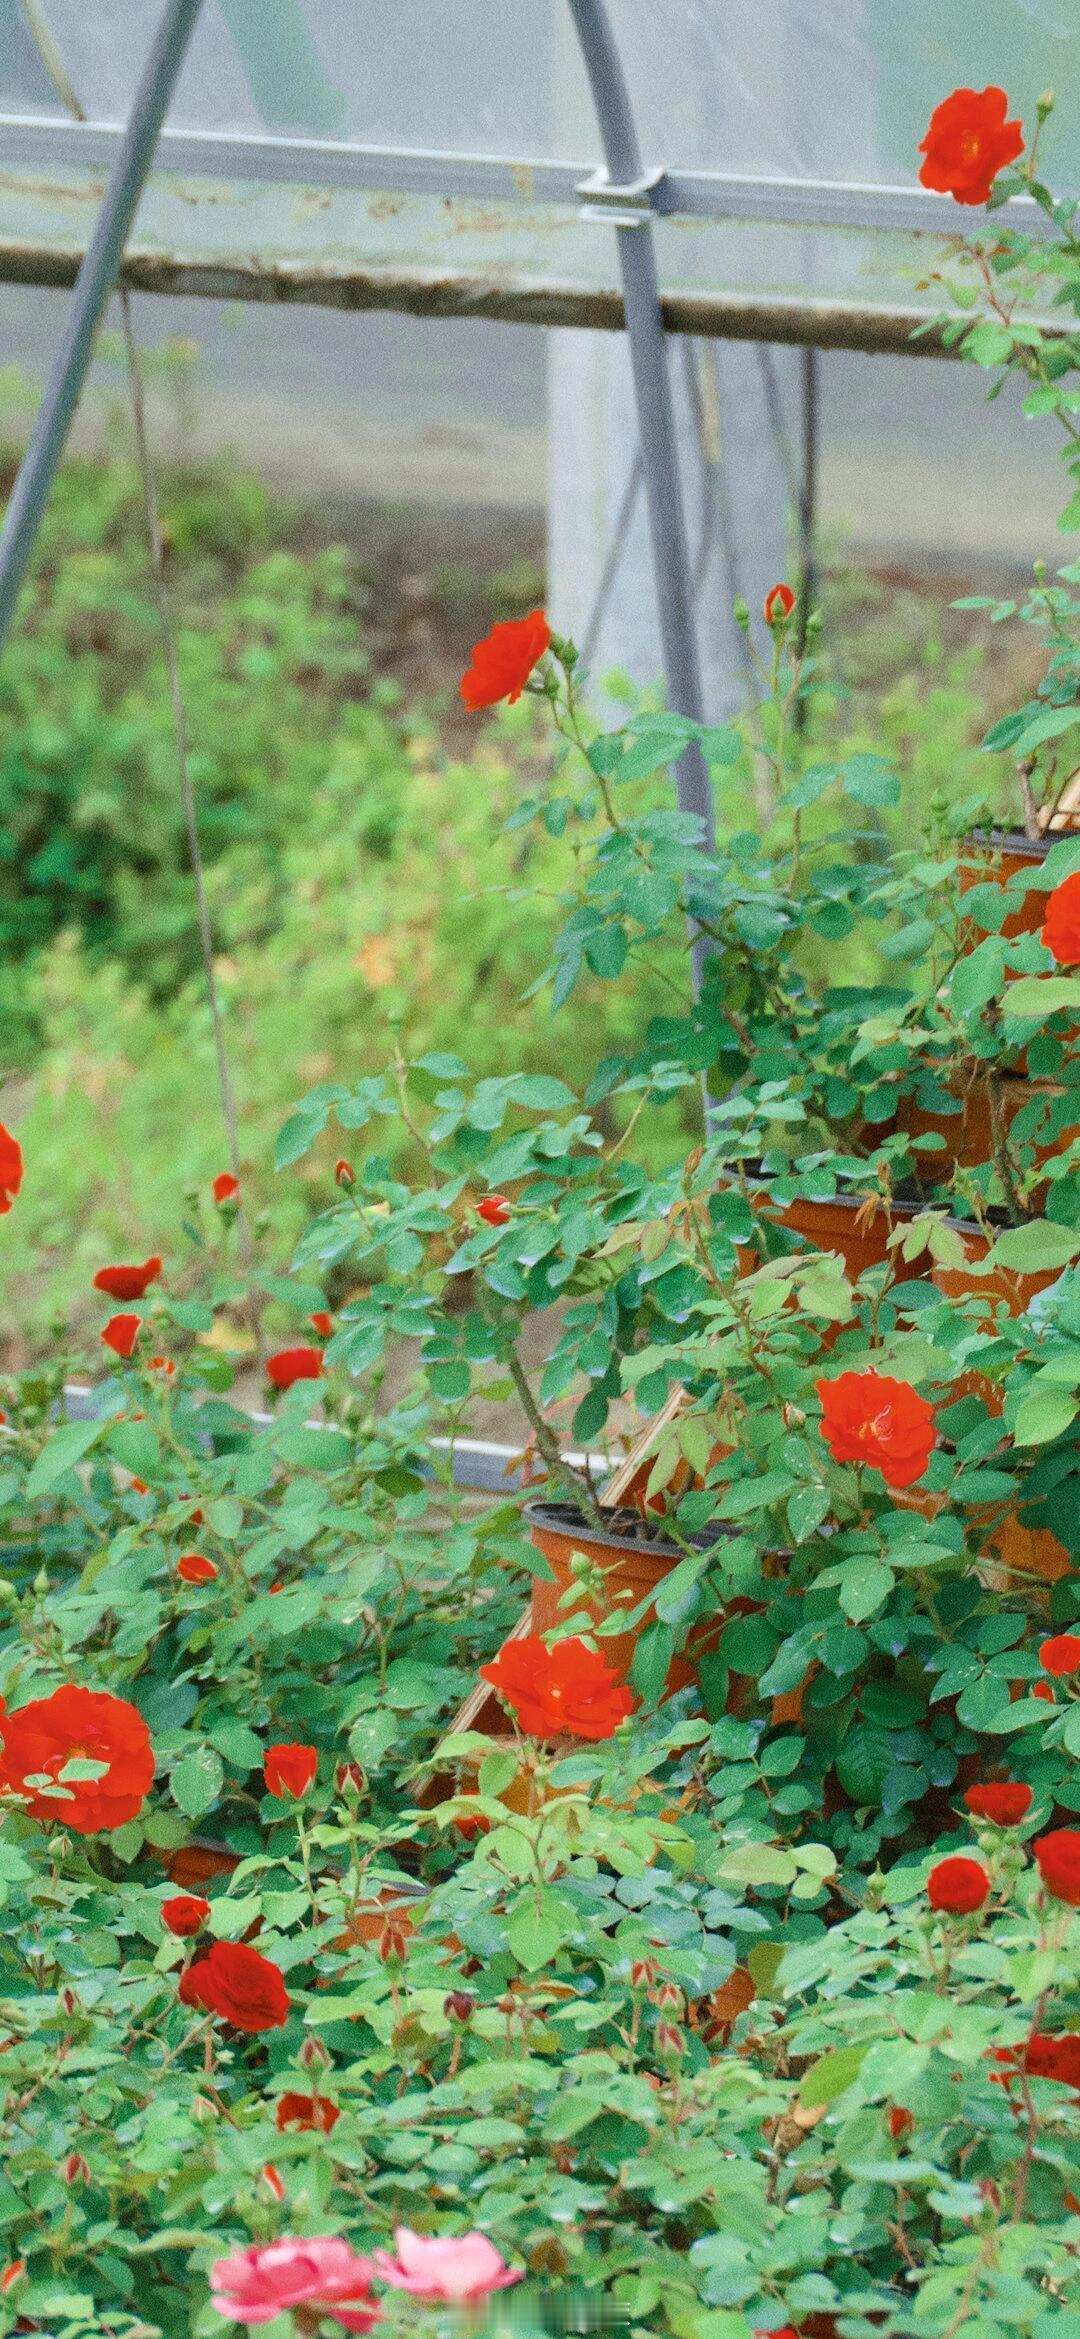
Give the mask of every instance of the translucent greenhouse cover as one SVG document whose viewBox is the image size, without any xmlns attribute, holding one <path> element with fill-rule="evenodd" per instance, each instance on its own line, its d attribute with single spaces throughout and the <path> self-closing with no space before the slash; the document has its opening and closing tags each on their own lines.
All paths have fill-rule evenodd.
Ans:
<svg viewBox="0 0 1080 2339">
<path fill-rule="evenodd" d="M 588 215 L 576 188 L 601 162 L 601 143 L 565 0 L 206 0 L 131 243 L 140 281 L 154 288 L 602 324 L 619 322 L 617 255 L 610 217 Z M 608 0 L 648 164 L 668 169 L 655 238 L 670 321 L 690 330 L 725 330 L 724 304 L 765 302 L 838 303 L 867 312 L 941 306 L 918 282 L 942 232 L 957 224 L 951 204 L 917 190 L 917 148 L 932 106 L 957 83 L 999 81 L 1030 121 L 1039 91 L 1054 84 L 1060 100 L 1044 154 L 1049 176 L 1063 186 L 1080 184 L 1080 0 L 733 0 Z M 20 0 L 0 0 L 0 274 L 25 281 L 66 282 L 85 243 L 161 0 L 38 0 L 88 122 L 72 125 L 35 47 Z"/>
</svg>

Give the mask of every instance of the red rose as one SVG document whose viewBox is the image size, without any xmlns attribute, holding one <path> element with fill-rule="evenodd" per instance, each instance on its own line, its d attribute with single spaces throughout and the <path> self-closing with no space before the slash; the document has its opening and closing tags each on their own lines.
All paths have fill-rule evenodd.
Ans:
<svg viewBox="0 0 1080 2339">
<path fill-rule="evenodd" d="M 796 597 L 791 587 L 785 583 L 779 583 L 773 587 L 765 598 L 764 607 L 765 622 L 770 627 L 786 625 L 795 607 Z"/>
<path fill-rule="evenodd" d="M 301 1381 L 318 1379 L 323 1374 L 323 1352 L 312 1346 L 302 1345 L 292 1349 L 280 1351 L 268 1358 L 266 1368 L 268 1380 L 274 1387 L 284 1391 Z"/>
<path fill-rule="evenodd" d="M 814 1383 L 824 1409 L 820 1432 L 836 1462 L 860 1462 L 879 1470 L 890 1488 L 907 1488 L 923 1475 L 935 1443 L 935 1409 L 907 1383 L 868 1370 L 844 1373 L 834 1379 Z"/>
<path fill-rule="evenodd" d="M 304 1796 L 315 1778 L 317 1770 L 317 1750 L 311 1746 L 295 1743 L 279 1743 L 268 1748 L 264 1760 L 264 1779 L 269 1793 L 279 1799 Z"/>
<path fill-rule="evenodd" d="M 329 2099 L 315 2092 L 309 2095 L 291 2091 L 283 2094 L 278 2100 L 275 2113 L 275 2125 L 280 2132 L 294 2127 L 300 2130 L 308 2130 L 330 2133 L 340 2116 L 340 2109 Z"/>
<path fill-rule="evenodd" d="M 1056 1703 L 1055 1693 L 1048 1682 L 1035 1681 L 1031 1686 L 1031 1695 L 1040 1700 L 1052 1704 Z"/>
<path fill-rule="evenodd" d="M 910 2110 L 902 2106 L 897 2105 L 889 2107 L 888 2120 L 890 2134 L 893 2140 L 898 2141 L 913 2130 L 915 2125 L 914 2117 Z"/>
<path fill-rule="evenodd" d="M 111 1317 L 100 1335 L 101 1342 L 113 1351 L 120 1359 L 127 1360 L 131 1358 L 141 1330 L 141 1319 L 133 1313 L 120 1313 Z"/>
<path fill-rule="evenodd" d="M 93 1287 L 118 1300 L 125 1301 L 142 1299 L 149 1287 L 160 1275 L 162 1264 L 161 1256 L 153 1256 L 140 1265 L 121 1265 L 105 1267 L 97 1271 L 93 1278 Z"/>
<path fill-rule="evenodd" d="M 511 1215 L 511 1204 L 507 1197 L 500 1194 L 494 1194 L 486 1197 L 476 1204 L 476 1213 L 488 1226 L 501 1227 L 507 1223 Z"/>
<path fill-rule="evenodd" d="M 480 1668 L 481 1675 L 502 1695 L 526 1732 L 543 1738 L 565 1734 L 595 1741 L 610 1738 L 633 1710 L 634 1697 L 600 1655 L 578 1638 L 566 1639 L 549 1650 L 541 1635 L 534 1634 L 506 1643 L 494 1662 Z"/>
<path fill-rule="evenodd" d="M 1060 2034 L 1033 2033 L 1024 2050 L 1023 2063 L 1025 2070 L 1035 2076 L 1054 2080 L 1080 2090 L 1080 2034 L 1072 2031 Z"/>
<path fill-rule="evenodd" d="M 1039 1649 L 1039 1661 L 1045 1672 L 1056 1678 L 1063 1678 L 1080 1671 L 1080 1636 L 1070 1633 L 1063 1633 L 1044 1642 Z"/>
<path fill-rule="evenodd" d="M 240 1182 L 232 1173 L 219 1173 L 212 1181 L 212 1192 L 215 1203 L 220 1207 L 233 1202 L 238 1198 L 240 1191 Z"/>
<path fill-rule="evenodd" d="M 1029 1785 L 1009 1782 L 991 1783 L 967 1789 L 964 1799 L 968 1810 L 974 1816 L 999 1827 L 1017 1826 L 1027 1816 L 1033 1801 L 1033 1791 Z"/>
<path fill-rule="evenodd" d="M 1080 1908 L 1080 1830 L 1061 1828 L 1037 1840 L 1032 1846 L 1043 1884 L 1053 1897 L 1074 1908 Z"/>
<path fill-rule="evenodd" d="M 990 1880 L 980 1862 L 966 1856 L 950 1856 L 938 1863 L 929 1874 L 927 1889 L 930 1905 L 934 1910 L 959 1915 L 969 1915 L 981 1909 L 990 1894 Z"/>
<path fill-rule="evenodd" d="M 1080 870 L 1062 880 L 1048 896 L 1044 924 L 1041 931 L 1041 941 L 1059 964 L 1074 966 L 1080 964 Z"/>
<path fill-rule="evenodd" d="M 168 1931 L 177 1938 L 186 1939 L 198 1934 L 210 1913 L 210 1903 L 199 1896 L 181 1894 L 165 1900 L 161 1905 L 161 1918 Z"/>
<path fill-rule="evenodd" d="M 24 1171 L 23 1157 L 20 1145 L 4 1125 L 0 1122 L 0 1215 L 8 1213 L 21 1187 Z"/>
<path fill-rule="evenodd" d="M 154 1756 L 148 1728 L 137 1708 L 121 1698 L 67 1684 L 47 1697 L 31 1701 L 11 1714 L 0 1714 L 0 1785 L 23 1795 L 28 1816 L 44 1823 L 53 1822 L 76 1834 L 88 1835 L 112 1830 L 139 1816 L 154 1777 Z M 65 1780 L 61 1776 L 66 1764 L 78 1761 L 104 1765 L 98 1776 Z M 45 1776 L 63 1790 L 54 1794 L 26 1785 L 26 1780 Z"/>
<path fill-rule="evenodd" d="M 199 1585 L 214 1581 L 218 1576 L 219 1572 L 214 1562 L 202 1553 L 193 1552 L 182 1556 L 177 1564 L 177 1574 L 186 1583 Z"/>
<path fill-rule="evenodd" d="M 511 705 L 518 701 L 534 668 L 550 647 L 551 633 L 544 611 L 536 610 L 524 619 L 496 623 L 488 635 L 473 647 L 471 664 L 461 678 L 460 696 L 470 711 L 477 711 L 506 699 Z"/>
<path fill-rule="evenodd" d="M 177 1992 L 182 2003 L 212 2012 L 244 2032 L 256 2033 L 285 2025 L 291 2007 L 280 1968 L 246 1944 L 215 1941 L 207 1953 L 196 1960 L 181 1977 Z"/>
<path fill-rule="evenodd" d="M 352 1166 L 348 1160 L 343 1157 L 337 1160 L 334 1173 L 336 1181 L 341 1187 L 347 1189 L 352 1187 L 355 1183 L 355 1173 Z"/>
<path fill-rule="evenodd" d="M 930 190 L 950 194 L 960 206 L 981 206 L 988 200 L 996 175 L 1024 152 L 1023 123 L 1007 120 L 1009 99 L 1001 89 L 992 84 L 981 92 L 959 87 L 935 109 L 919 151 L 926 157 L 919 174 L 921 184 Z"/>
<path fill-rule="evenodd" d="M 311 1316 L 310 1321 L 313 1328 L 320 1338 L 329 1339 L 333 1330 L 333 1320 L 331 1314 L 326 1311 L 318 1311 Z"/>
</svg>

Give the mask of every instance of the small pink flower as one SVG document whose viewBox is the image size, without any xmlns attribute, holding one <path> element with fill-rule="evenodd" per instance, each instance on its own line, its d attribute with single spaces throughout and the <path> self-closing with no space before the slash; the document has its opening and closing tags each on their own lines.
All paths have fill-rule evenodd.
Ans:
<svg viewBox="0 0 1080 2339">
<path fill-rule="evenodd" d="M 370 2296 L 372 2262 L 354 2254 L 349 2243 L 340 2237 L 283 2237 L 266 2247 L 251 2246 L 216 2262 L 211 2271 L 211 2302 L 220 2314 L 247 2325 L 261 2325 L 290 2310 L 304 2307 L 331 2317 L 349 2330 L 366 2332 L 379 2320 L 379 2309 Z"/>
<path fill-rule="evenodd" d="M 380 2279 L 392 2287 L 418 2297 L 459 2304 L 471 2302 L 521 2281 L 521 2272 L 508 2269 L 492 2243 L 478 2232 L 454 2238 L 420 2236 L 401 2226 L 395 2230 L 396 2258 L 378 2250 L 373 2253 L 373 2266 Z"/>
</svg>

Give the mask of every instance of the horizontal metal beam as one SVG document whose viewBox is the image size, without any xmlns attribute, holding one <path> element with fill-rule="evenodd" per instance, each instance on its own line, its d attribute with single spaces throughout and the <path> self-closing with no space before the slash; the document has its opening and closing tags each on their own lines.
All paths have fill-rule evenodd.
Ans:
<svg viewBox="0 0 1080 2339">
<path fill-rule="evenodd" d="M 237 255 L 229 263 L 135 247 L 126 252 L 119 279 L 131 291 L 268 304 L 312 306 L 352 312 L 379 310 L 431 318 L 464 318 L 542 327 L 567 326 L 610 332 L 626 329 L 622 295 L 618 288 L 594 288 L 541 277 L 515 282 L 446 270 L 375 268 L 339 261 L 323 266 Z M 695 337 L 919 358 L 958 358 L 922 309 L 787 295 L 660 293 L 667 332 Z M 0 240 L 0 282 L 61 289 L 75 284 L 84 248 Z M 1042 322 L 1048 338 L 1069 338 L 1068 324 Z"/>
<path fill-rule="evenodd" d="M 156 175 L 328 188 L 368 189 L 525 205 L 573 203 L 582 181 L 595 171 L 595 163 L 504 157 L 431 149 L 399 149 L 356 143 L 165 129 L 160 136 Z M 992 215 L 972 208 L 961 217 L 951 198 L 914 187 L 689 171 L 672 166 L 665 171 L 652 200 L 657 213 L 705 220 L 943 235 L 1009 226 L 1040 237 L 1053 231 L 1031 198 L 1015 198 Z M 123 132 L 119 125 L 0 113 L 0 169 L 52 165 L 105 174 L 111 169 Z"/>
</svg>

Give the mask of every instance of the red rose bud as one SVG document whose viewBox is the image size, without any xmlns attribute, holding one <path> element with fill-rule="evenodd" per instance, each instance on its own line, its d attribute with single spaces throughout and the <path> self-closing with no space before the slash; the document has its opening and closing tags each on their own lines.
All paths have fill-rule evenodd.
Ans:
<svg viewBox="0 0 1080 2339">
<path fill-rule="evenodd" d="M 681 2011 L 683 2003 L 683 1992 L 673 1983 L 667 1980 L 660 1988 L 657 1994 L 656 2003 L 660 2009 L 677 2009 Z"/>
<path fill-rule="evenodd" d="M 268 1380 L 274 1388 L 285 1392 L 300 1381 L 319 1379 L 323 1374 L 323 1351 L 311 1346 L 302 1345 L 295 1348 L 278 1352 L 267 1359 L 266 1369 Z"/>
<path fill-rule="evenodd" d="M 475 2006 L 475 1999 L 471 1994 L 456 1989 L 448 1994 L 444 2001 L 443 2010 L 445 2016 L 449 2019 L 464 2023 L 470 2019 Z"/>
<path fill-rule="evenodd" d="M 764 603 L 765 622 L 770 628 L 785 626 L 795 609 L 796 596 L 791 587 L 785 583 L 778 583 L 769 591 Z"/>
<path fill-rule="evenodd" d="M 658 2056 L 682 2057 L 685 2044 L 683 2031 L 679 2026 L 666 2020 L 657 2025 L 655 2036 L 655 2045 Z"/>
<path fill-rule="evenodd" d="M 150 1358 L 150 1370 L 162 1372 L 166 1377 L 175 1375 L 176 1367 L 174 1361 L 163 1355 L 157 1355 Z"/>
<path fill-rule="evenodd" d="M 305 2070 L 309 2072 L 329 2068 L 331 2061 L 331 2056 L 321 2041 L 312 2035 L 306 2039 L 300 2049 L 300 2060 Z"/>
<path fill-rule="evenodd" d="M 334 1175 L 339 1186 L 347 1190 L 355 1185 L 355 1172 L 350 1162 L 343 1157 L 336 1161 Z"/>
<path fill-rule="evenodd" d="M 267 2162 L 263 2167 L 261 2174 L 262 2179 L 271 2195 L 279 2204 L 284 2202 L 286 2197 L 284 2184 L 279 2173 L 274 2164 Z"/>
<path fill-rule="evenodd" d="M 631 1968 L 631 1985 L 636 1989 L 650 1989 L 657 1978 L 658 1969 L 652 1960 L 640 1959 L 633 1962 Z"/>
<path fill-rule="evenodd" d="M 1052 1896 L 1070 1907 L 1080 1908 L 1080 1830 L 1061 1828 L 1038 1839 L 1032 1847 L 1043 1885 Z"/>
<path fill-rule="evenodd" d="M 278 1743 L 267 1749 L 263 1764 L 265 1784 L 269 1793 L 277 1799 L 300 1798 L 306 1795 L 316 1776 L 318 1760 L 316 1749 L 303 1743 Z"/>
<path fill-rule="evenodd" d="M 9 2262 L 0 2275 L 0 2293 L 7 2294 L 26 2273 L 26 2262 L 22 2257 Z"/>
<path fill-rule="evenodd" d="M 1030 1694 L 1041 1701 L 1052 1705 L 1056 1703 L 1055 1693 L 1049 1682 L 1034 1681 L 1031 1685 Z"/>
<path fill-rule="evenodd" d="M 508 1198 L 500 1194 L 494 1194 L 486 1197 L 476 1204 L 476 1213 L 487 1225 L 497 1228 L 507 1224 L 511 1215 L 511 1204 Z"/>
<path fill-rule="evenodd" d="M 215 1203 L 220 1208 L 230 1205 L 238 1199 L 240 1191 L 240 1182 L 232 1173 L 219 1173 L 212 1181 L 212 1192 Z"/>
<path fill-rule="evenodd" d="M 21 1187 L 24 1169 L 22 1150 L 17 1141 L 2 1123 L 0 1123 L 0 1216 L 9 1213 Z"/>
<path fill-rule="evenodd" d="M 486 637 L 474 646 L 470 665 L 460 680 L 460 695 L 468 710 L 477 711 L 504 701 L 513 704 L 518 701 L 533 670 L 550 646 L 552 637 L 544 611 L 537 610 L 520 620 L 496 623 Z"/>
<path fill-rule="evenodd" d="M 1039 1650 L 1039 1661 L 1044 1670 L 1054 1678 L 1065 1678 L 1080 1671 L 1080 1636 L 1070 1633 L 1064 1633 L 1043 1642 Z"/>
<path fill-rule="evenodd" d="M 1024 152 L 1023 123 L 1006 119 L 1009 101 L 1004 91 L 992 84 L 980 92 L 967 87 L 958 88 L 935 109 L 919 150 L 926 158 L 919 172 L 921 185 L 933 191 L 949 194 L 961 206 L 981 206 L 988 201 L 997 174 Z"/>
<path fill-rule="evenodd" d="M 972 1787 L 966 1791 L 964 1801 L 972 1816 L 1002 1828 L 1019 1825 L 1029 1812 L 1034 1799 L 1032 1787 L 1020 1783 L 1001 1782 Z"/>
<path fill-rule="evenodd" d="M 177 1574 L 186 1583 L 194 1585 L 206 1584 L 216 1579 L 219 1572 L 212 1560 L 199 1553 L 190 1553 L 181 1557 L 177 1564 Z"/>
<path fill-rule="evenodd" d="M 981 1864 L 972 1858 L 964 1856 L 950 1856 L 938 1863 L 930 1872 L 927 1888 L 930 1905 L 935 1911 L 958 1915 L 971 1915 L 982 1908 L 990 1893 L 990 1880 Z"/>
<path fill-rule="evenodd" d="M 333 1319 L 328 1311 L 318 1311 L 311 1316 L 310 1320 L 312 1327 L 320 1338 L 329 1339 L 333 1330 Z"/>
<path fill-rule="evenodd" d="M 198 1934 L 210 1914 L 210 1903 L 200 1896 L 181 1894 L 165 1900 L 161 1905 L 161 1917 L 166 1928 L 175 1937 L 181 1939 L 191 1938 Z"/>
<path fill-rule="evenodd" d="M 141 1300 L 160 1274 L 163 1263 L 161 1257 L 154 1255 L 141 1265 L 124 1265 L 108 1266 L 98 1270 L 93 1277 L 93 1287 L 119 1301 Z"/>
<path fill-rule="evenodd" d="M 308 2095 L 289 2091 L 278 2099 L 275 2114 L 275 2124 L 280 2133 L 292 2128 L 302 2131 L 330 2133 L 340 2116 L 340 2109 L 331 2100 L 316 2093 Z"/>
<path fill-rule="evenodd" d="M 378 1944 L 378 1955 L 383 1965 L 395 1959 L 399 1963 L 404 1961 L 407 1949 L 406 1933 L 400 1925 L 388 1919 L 383 1927 Z"/>
<path fill-rule="evenodd" d="M 121 1313 L 112 1316 L 100 1335 L 101 1343 L 109 1348 L 122 1360 L 130 1360 L 141 1329 L 141 1319 L 133 1313 Z"/>
<path fill-rule="evenodd" d="M 358 1761 L 349 1761 L 338 1765 L 335 1772 L 336 1785 L 339 1792 L 354 1791 L 358 1794 L 363 1794 L 367 1787 L 366 1773 Z"/>
<path fill-rule="evenodd" d="M 90 2181 L 91 2172 L 88 2163 L 80 2152 L 71 2152 L 63 2163 L 63 2177 L 66 2184 L 85 2183 Z"/>
<path fill-rule="evenodd" d="M 889 2107 L 888 2120 L 890 2134 L 894 2141 L 898 2141 L 913 2130 L 915 2125 L 914 2116 L 907 2108 L 898 2105 Z"/>
</svg>

